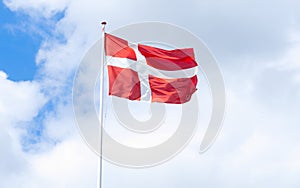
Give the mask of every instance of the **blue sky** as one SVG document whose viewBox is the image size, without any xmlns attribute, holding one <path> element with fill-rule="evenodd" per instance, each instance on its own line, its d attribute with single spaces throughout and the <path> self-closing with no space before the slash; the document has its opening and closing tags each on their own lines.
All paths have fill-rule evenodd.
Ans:
<svg viewBox="0 0 300 188">
<path fill-rule="evenodd" d="M 21 30 L 17 26 L 21 24 L 25 20 L 27 16 L 21 13 L 12 13 L 1 1 L 0 6 L 0 12 L 1 16 L 0 23 L 0 33 L 1 39 L 0 48 L 1 52 L 0 57 L 0 69 L 5 71 L 9 75 L 10 79 L 15 81 L 22 80 L 33 80 L 36 70 L 35 57 L 40 45 L 42 38 L 36 35 L 32 35 Z"/>
<path fill-rule="evenodd" d="M 73 112 L 72 99 L 72 85 L 73 77 L 81 60 L 87 51 L 100 37 L 99 21 L 108 20 L 107 30 L 110 31 L 131 23 L 150 21 L 157 21 L 171 23 L 185 28 L 203 40 L 213 52 L 223 73 L 227 92 L 227 110 L 222 131 L 213 147 L 203 155 L 198 154 L 199 142 L 202 138 L 205 125 L 201 127 L 187 148 L 172 160 L 158 167 L 140 170 L 123 168 L 105 162 L 105 187 L 147 188 L 154 187 L 190 188 L 207 187 L 217 188 L 248 187 L 298 188 L 300 172 L 299 106 L 300 90 L 300 17 L 299 2 L 293 0 L 285 1 L 234 0 L 212 1 L 173 1 L 171 6 L 168 1 L 155 0 L 151 1 L 130 0 L 127 4 L 120 0 L 103 1 L 89 0 L 5 0 L 0 2 L 0 34 L 1 38 L 0 51 L 0 187 L 48 188 L 83 187 L 96 187 L 97 173 L 97 157 L 86 145 L 79 134 Z M 34 144 L 26 142 L 31 137 Z"/>
<path fill-rule="evenodd" d="M 0 56 L 0 69 L 4 71 L 9 75 L 10 79 L 15 81 L 24 80 L 33 80 L 37 72 L 38 68 L 36 64 L 36 56 L 43 40 L 48 37 L 53 32 L 52 25 L 63 17 L 65 11 L 59 11 L 48 18 L 41 17 L 37 18 L 31 16 L 27 14 L 23 11 L 12 11 L 0 1 L 0 8 L 1 18 L 0 22 L 1 28 L 0 26 L 1 41 L 0 48 L 2 52 Z M 65 40 L 60 36 L 55 36 L 61 40 Z"/>
<path fill-rule="evenodd" d="M 0 48 L 1 52 L 0 57 L 0 70 L 4 71 L 8 76 L 10 80 L 18 82 L 19 81 L 33 81 L 34 79 L 39 80 L 36 76 L 39 68 L 36 62 L 36 56 L 43 40 L 50 34 L 52 29 L 50 25 L 44 25 L 39 19 L 34 19 L 23 11 L 17 12 L 11 11 L 1 0 L 0 14 L 1 12 L 0 29 L 1 41 Z M 30 121 L 22 123 L 26 134 L 21 135 L 20 143 L 23 151 L 30 152 L 35 149 L 35 145 L 41 142 L 41 138 L 44 130 L 43 122 L 46 114 L 51 112 L 52 108 L 52 102 L 48 101 L 33 119 Z M 51 19 L 55 20 L 59 20 L 62 14 L 54 14 Z M 49 145 L 55 144 L 56 140 L 48 139 Z"/>
</svg>

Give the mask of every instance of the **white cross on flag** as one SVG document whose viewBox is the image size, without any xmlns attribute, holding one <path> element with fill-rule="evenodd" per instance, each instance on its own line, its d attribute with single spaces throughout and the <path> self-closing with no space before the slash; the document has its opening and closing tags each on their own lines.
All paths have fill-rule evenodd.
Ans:
<svg viewBox="0 0 300 188">
<path fill-rule="evenodd" d="M 196 62 L 193 48 L 189 48 L 168 50 L 141 44 L 128 43 L 130 42 L 107 33 L 105 35 L 105 49 L 108 73 L 109 77 L 109 95 L 117 96 L 122 98 L 126 98 L 130 100 L 136 100 L 152 102 L 156 102 L 176 104 L 180 104 L 188 102 L 191 98 L 192 94 L 196 91 L 197 81 L 197 62 Z"/>
</svg>

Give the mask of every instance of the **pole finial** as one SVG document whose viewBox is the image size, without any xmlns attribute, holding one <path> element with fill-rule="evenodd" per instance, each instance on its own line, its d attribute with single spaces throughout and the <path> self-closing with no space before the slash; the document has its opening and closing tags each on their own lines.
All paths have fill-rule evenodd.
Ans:
<svg viewBox="0 0 300 188">
<path fill-rule="evenodd" d="M 106 25 L 107 23 L 108 22 L 104 21 L 100 23 L 103 25 Z"/>
</svg>

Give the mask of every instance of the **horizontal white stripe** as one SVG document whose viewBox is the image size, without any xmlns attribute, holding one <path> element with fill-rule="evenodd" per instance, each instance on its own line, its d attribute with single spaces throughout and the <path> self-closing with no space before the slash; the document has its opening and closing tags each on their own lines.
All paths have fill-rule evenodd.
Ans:
<svg viewBox="0 0 300 188">
<path fill-rule="evenodd" d="M 150 75 L 160 78 L 170 79 L 183 78 L 190 78 L 196 75 L 199 68 L 195 67 L 187 69 L 178 70 L 172 71 L 168 71 L 157 69 L 148 65 L 144 62 L 139 62 L 142 61 L 147 61 L 144 59 L 137 61 L 131 60 L 131 59 L 108 56 L 107 55 L 106 61 L 108 66 L 109 65 L 114 66 L 122 68 L 129 68 L 139 73 L 139 74 Z"/>
</svg>

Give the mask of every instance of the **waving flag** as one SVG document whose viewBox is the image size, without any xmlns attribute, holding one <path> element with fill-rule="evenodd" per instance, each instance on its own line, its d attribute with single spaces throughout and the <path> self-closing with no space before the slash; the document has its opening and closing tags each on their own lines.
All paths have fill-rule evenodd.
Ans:
<svg viewBox="0 0 300 188">
<path fill-rule="evenodd" d="M 192 94 L 196 91 L 197 79 L 197 62 L 195 61 L 194 50 L 191 48 L 168 50 L 141 44 L 137 44 L 129 43 L 128 41 L 106 33 L 105 36 L 105 49 L 108 73 L 109 77 L 109 95 L 116 96 L 133 100 L 178 104 L 188 102 L 191 98 Z"/>
</svg>

